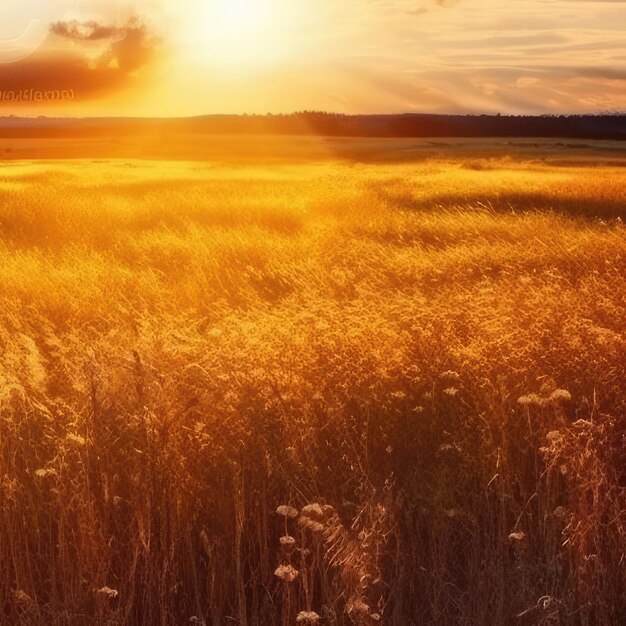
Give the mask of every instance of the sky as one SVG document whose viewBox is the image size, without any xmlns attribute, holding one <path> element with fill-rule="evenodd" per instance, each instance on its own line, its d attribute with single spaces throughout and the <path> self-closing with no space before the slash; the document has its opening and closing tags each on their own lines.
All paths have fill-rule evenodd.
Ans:
<svg viewBox="0 0 626 626">
<path fill-rule="evenodd" d="M 218 113 L 281 113 L 307 109 L 351 113 L 427 112 L 432 113 L 589 113 L 626 111 L 626 0 L 132 0 L 24 0 L 0 4 L 0 114 L 91 116 L 185 116 Z"/>
</svg>

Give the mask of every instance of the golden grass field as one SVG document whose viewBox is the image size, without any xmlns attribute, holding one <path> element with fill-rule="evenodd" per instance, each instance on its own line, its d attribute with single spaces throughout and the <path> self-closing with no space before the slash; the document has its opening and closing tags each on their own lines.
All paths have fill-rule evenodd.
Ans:
<svg viewBox="0 0 626 626">
<path fill-rule="evenodd" d="M 626 228 L 626 170 L 613 156 L 572 158 L 553 149 L 547 162 L 539 148 L 516 157 L 482 152 L 375 162 L 319 154 L 315 160 L 179 161 L 129 159 L 4 161 L 0 174 L 0 624 L 89 624 L 286 626 L 290 624 L 480 625 L 535 624 L 614 625 L 626 617 Z"/>
</svg>

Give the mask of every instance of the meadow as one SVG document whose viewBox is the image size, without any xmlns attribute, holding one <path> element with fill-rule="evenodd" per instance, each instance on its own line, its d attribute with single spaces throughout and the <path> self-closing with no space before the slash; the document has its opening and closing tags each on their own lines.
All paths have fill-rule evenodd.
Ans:
<svg viewBox="0 0 626 626">
<path fill-rule="evenodd" d="M 621 152 L 532 147 L 425 151 L 417 159 L 405 144 L 390 142 L 350 158 L 327 151 L 312 158 L 153 160 L 130 158 L 8 160 L 0 166 L 0 623 L 10 625 L 90 624 L 248 626 L 383 624 L 389 626 L 519 624 L 614 625 L 626 618 L 626 228 L 626 170 Z"/>
</svg>

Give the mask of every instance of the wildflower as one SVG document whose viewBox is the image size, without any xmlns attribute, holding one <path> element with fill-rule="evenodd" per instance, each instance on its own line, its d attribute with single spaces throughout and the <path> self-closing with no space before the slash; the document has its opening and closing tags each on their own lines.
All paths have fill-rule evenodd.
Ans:
<svg viewBox="0 0 626 626">
<path fill-rule="evenodd" d="M 321 618 L 318 614 L 312 611 L 301 611 L 296 618 L 296 623 L 303 624 L 318 624 Z"/>
<path fill-rule="evenodd" d="M 17 589 L 12 591 L 13 598 L 16 604 L 24 606 L 29 605 L 35 604 L 33 600 L 27 593 L 20 589 Z"/>
<path fill-rule="evenodd" d="M 310 518 L 304 516 L 300 518 L 298 523 L 301 528 L 305 528 L 310 530 L 313 532 L 321 532 L 324 530 L 324 526 L 320 523 Z"/>
<path fill-rule="evenodd" d="M 330 517 L 335 511 L 333 506 L 329 505 L 324 505 L 321 507 L 324 517 L 326 518 Z"/>
<path fill-rule="evenodd" d="M 107 586 L 105 586 L 95 591 L 97 592 L 95 593 L 100 597 L 107 599 L 114 599 L 118 597 L 119 593 L 118 591 Z"/>
<path fill-rule="evenodd" d="M 302 508 L 301 514 L 307 517 L 317 519 L 321 519 L 325 516 L 321 506 L 317 503 L 306 505 L 306 506 Z"/>
<path fill-rule="evenodd" d="M 557 389 L 552 392 L 549 398 L 552 402 L 565 401 L 571 401 L 571 395 L 569 391 L 562 389 Z"/>
<path fill-rule="evenodd" d="M 291 583 L 295 581 L 299 575 L 299 571 L 290 565 L 281 565 L 275 570 L 274 575 L 282 580 L 287 583 Z"/>
<path fill-rule="evenodd" d="M 450 370 L 450 371 L 443 372 L 440 376 L 441 379 L 446 379 L 458 381 L 461 379 L 460 375 L 455 371 Z"/>
<path fill-rule="evenodd" d="M 508 536 L 508 540 L 513 543 L 514 542 L 521 542 L 525 540 L 527 536 L 525 532 L 521 531 L 513 531 L 515 532 L 511 532 Z"/>
<path fill-rule="evenodd" d="M 449 388 L 444 389 L 444 393 L 448 395 L 453 397 L 457 395 L 459 390 L 458 389 L 453 387 L 449 387 Z"/>
<path fill-rule="evenodd" d="M 363 600 L 359 598 L 349 604 L 348 609 L 348 614 L 357 613 L 368 615 L 370 608 Z"/>
<path fill-rule="evenodd" d="M 286 518 L 294 518 L 298 516 L 298 510 L 290 506 L 286 505 L 282 505 L 276 508 L 276 513 Z"/>
<path fill-rule="evenodd" d="M 524 395 L 518 398 L 518 404 L 526 406 L 531 405 L 542 405 L 542 400 L 535 392 L 530 394 Z"/>
<path fill-rule="evenodd" d="M 66 437 L 66 440 L 79 446 L 84 446 L 86 442 L 84 437 L 81 436 L 73 433 L 69 433 Z"/>
<path fill-rule="evenodd" d="M 56 470 L 55 469 L 45 468 L 41 468 L 43 469 L 39 469 L 35 470 L 34 474 L 39 478 L 45 478 L 49 476 L 53 476 L 57 474 Z"/>
<path fill-rule="evenodd" d="M 281 547 L 285 552 L 289 554 L 295 549 L 296 541 L 294 537 L 287 535 L 286 536 L 282 536 L 279 540 Z"/>
<path fill-rule="evenodd" d="M 547 440 L 554 443 L 560 441 L 562 438 L 562 434 L 558 431 L 550 431 L 545 435 Z"/>
</svg>

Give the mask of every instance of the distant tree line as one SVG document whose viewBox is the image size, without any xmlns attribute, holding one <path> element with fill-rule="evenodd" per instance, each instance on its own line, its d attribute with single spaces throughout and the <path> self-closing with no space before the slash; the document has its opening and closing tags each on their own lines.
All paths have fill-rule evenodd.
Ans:
<svg viewBox="0 0 626 626">
<path fill-rule="evenodd" d="M 441 115 L 419 114 L 349 115 L 317 111 L 300 111 L 290 114 L 213 115 L 191 118 L 167 119 L 113 118 L 88 119 L 20 118 L 0 118 L 0 137 L 31 137 L 96 136 L 114 133 L 133 134 L 151 134 L 155 132 L 205 134 L 266 134 L 315 135 L 357 137 L 525 137 L 626 140 L 626 114 L 618 113 L 595 115 Z"/>
</svg>

